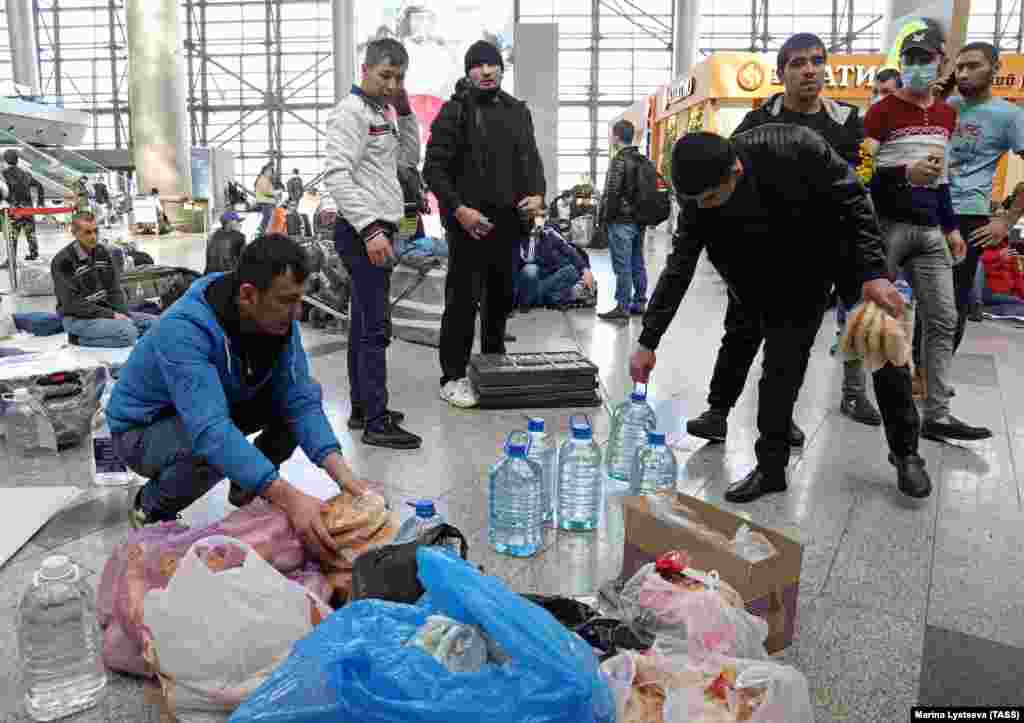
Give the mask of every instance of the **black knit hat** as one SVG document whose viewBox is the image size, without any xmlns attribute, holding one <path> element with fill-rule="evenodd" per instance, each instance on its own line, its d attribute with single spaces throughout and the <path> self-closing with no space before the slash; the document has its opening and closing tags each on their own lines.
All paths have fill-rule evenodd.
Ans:
<svg viewBox="0 0 1024 723">
<path fill-rule="evenodd" d="M 494 65 L 499 67 L 504 71 L 504 63 L 500 52 L 496 46 L 484 40 L 480 40 L 473 44 L 467 51 L 465 58 L 465 73 L 468 75 L 471 69 L 477 66 L 484 65 Z"/>
<path fill-rule="evenodd" d="M 17 151 L 13 149 L 9 149 L 4 152 L 3 156 L 6 163 L 10 165 L 17 165 L 19 162 L 19 155 Z"/>
<path fill-rule="evenodd" d="M 681 137 L 675 145 L 672 155 L 672 177 L 673 185 L 677 192 L 691 196 L 700 194 L 723 183 L 727 178 L 736 158 L 736 153 L 728 139 L 713 133 L 705 132 L 692 132 Z"/>
</svg>

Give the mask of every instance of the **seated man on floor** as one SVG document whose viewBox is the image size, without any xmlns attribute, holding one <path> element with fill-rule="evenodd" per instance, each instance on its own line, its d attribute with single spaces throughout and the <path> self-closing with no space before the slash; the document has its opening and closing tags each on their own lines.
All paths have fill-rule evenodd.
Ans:
<svg viewBox="0 0 1024 723">
<path fill-rule="evenodd" d="M 287 483 L 279 469 L 300 445 L 307 457 L 339 485 L 358 495 L 366 491 L 365 483 L 356 480 L 341 453 L 341 446 L 324 412 L 321 387 L 311 376 L 298 325 L 309 262 L 303 249 L 287 236 L 269 233 L 245 247 L 236 272 L 201 277 L 163 316 L 160 323 L 138 345 L 123 368 L 106 411 L 115 451 L 129 467 L 149 480 L 136 496 L 130 522 L 135 528 L 172 519 L 226 477 L 231 480 L 230 502 L 239 507 L 260 496 L 284 510 L 309 552 L 324 560 L 338 550 L 321 519 L 322 501 Z M 252 443 L 245 436 L 261 432 Z"/>
<path fill-rule="evenodd" d="M 72 218 L 71 230 L 75 240 L 59 252 L 52 261 L 51 268 L 57 302 L 56 310 L 72 343 L 87 347 L 121 348 L 132 346 L 156 319 L 154 315 L 130 311 L 127 306 L 119 272 L 107 248 L 98 242 L 96 218 L 92 212 L 79 212 Z"/>
<path fill-rule="evenodd" d="M 522 242 L 522 262 L 517 281 L 518 304 L 521 309 L 537 306 L 562 306 L 575 300 L 574 288 L 580 281 L 588 290 L 593 288 L 594 280 L 588 261 L 581 252 L 563 238 L 555 229 L 545 226 L 540 233 L 533 233 Z"/>
</svg>

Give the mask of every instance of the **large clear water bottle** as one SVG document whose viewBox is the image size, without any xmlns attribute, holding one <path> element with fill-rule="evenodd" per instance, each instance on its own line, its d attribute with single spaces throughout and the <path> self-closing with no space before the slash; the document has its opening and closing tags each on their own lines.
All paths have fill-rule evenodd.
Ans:
<svg viewBox="0 0 1024 723">
<path fill-rule="evenodd" d="M 571 422 L 571 436 L 561 447 L 558 463 L 556 505 L 557 524 L 561 529 L 573 531 L 585 531 L 597 529 L 599 523 L 602 500 L 601 451 L 593 439 L 593 433 L 589 420 L 572 417 Z"/>
<path fill-rule="evenodd" d="M 9 459 L 9 478 L 6 483 L 11 486 L 60 486 L 68 483 L 58 452 L 56 433 L 45 409 L 27 388 L 17 388 L 10 394 L 4 394 L 7 448 Z"/>
<path fill-rule="evenodd" d="M 607 446 L 606 461 L 610 487 L 618 491 L 628 491 L 636 451 L 645 444 L 648 431 L 653 431 L 657 425 L 656 415 L 647 401 L 646 386 L 638 384 L 628 399 L 618 406 L 613 415 L 610 437 Z"/>
<path fill-rule="evenodd" d="M 65 555 L 46 557 L 20 601 L 17 627 L 22 679 L 22 694 L 28 714 L 34 721 L 52 721 L 93 707 L 102 699 L 107 683 L 107 675 L 100 658 L 100 640 L 93 593 L 79 567 Z"/>
<path fill-rule="evenodd" d="M 497 552 L 519 557 L 530 557 L 541 549 L 543 537 L 542 472 L 540 465 L 528 458 L 529 436 L 521 432 L 512 432 L 507 440 L 505 457 L 493 467 L 490 476 L 490 500 L 489 537 L 491 545 Z"/>
<path fill-rule="evenodd" d="M 557 474 L 557 447 L 545 431 L 545 420 L 540 418 L 530 418 L 528 424 L 529 443 L 528 458 L 539 464 L 542 470 L 542 505 L 544 512 L 544 522 L 552 522 L 554 515 L 554 496 L 555 478 Z"/>
<path fill-rule="evenodd" d="M 638 450 L 634 462 L 632 481 L 632 493 L 638 495 L 651 495 L 666 491 L 675 491 L 678 469 L 677 461 L 673 452 L 666 444 L 666 436 L 663 432 L 651 431 L 648 435 L 647 445 Z"/>
<path fill-rule="evenodd" d="M 99 407 L 93 416 L 91 430 L 92 454 L 90 458 L 93 481 L 96 486 L 117 486 L 133 484 L 137 481 L 137 477 L 120 458 L 115 452 L 111 434 L 105 415 L 114 385 L 113 381 L 108 379 L 101 398 Z"/>
</svg>

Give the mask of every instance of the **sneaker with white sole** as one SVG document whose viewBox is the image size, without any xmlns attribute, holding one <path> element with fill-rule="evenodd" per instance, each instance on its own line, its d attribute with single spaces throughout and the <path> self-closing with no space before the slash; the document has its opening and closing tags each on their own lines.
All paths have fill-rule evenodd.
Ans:
<svg viewBox="0 0 1024 723">
<path fill-rule="evenodd" d="M 441 388 L 440 395 L 441 399 L 458 408 L 472 408 L 477 406 L 479 402 L 478 398 L 469 379 L 465 377 L 456 381 L 449 381 Z"/>
</svg>

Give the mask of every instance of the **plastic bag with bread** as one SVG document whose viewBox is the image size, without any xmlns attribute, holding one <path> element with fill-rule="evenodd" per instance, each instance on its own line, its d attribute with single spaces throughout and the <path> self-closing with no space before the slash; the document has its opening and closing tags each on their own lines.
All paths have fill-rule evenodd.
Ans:
<svg viewBox="0 0 1024 723">
<path fill-rule="evenodd" d="M 848 359 L 860 358 L 871 371 L 877 371 L 889 363 L 896 367 L 902 367 L 910 364 L 912 356 L 912 338 L 909 338 L 904 323 L 894 318 L 885 310 L 873 302 L 859 304 L 848 316 L 844 333 L 840 341 L 840 349 Z"/>
</svg>

